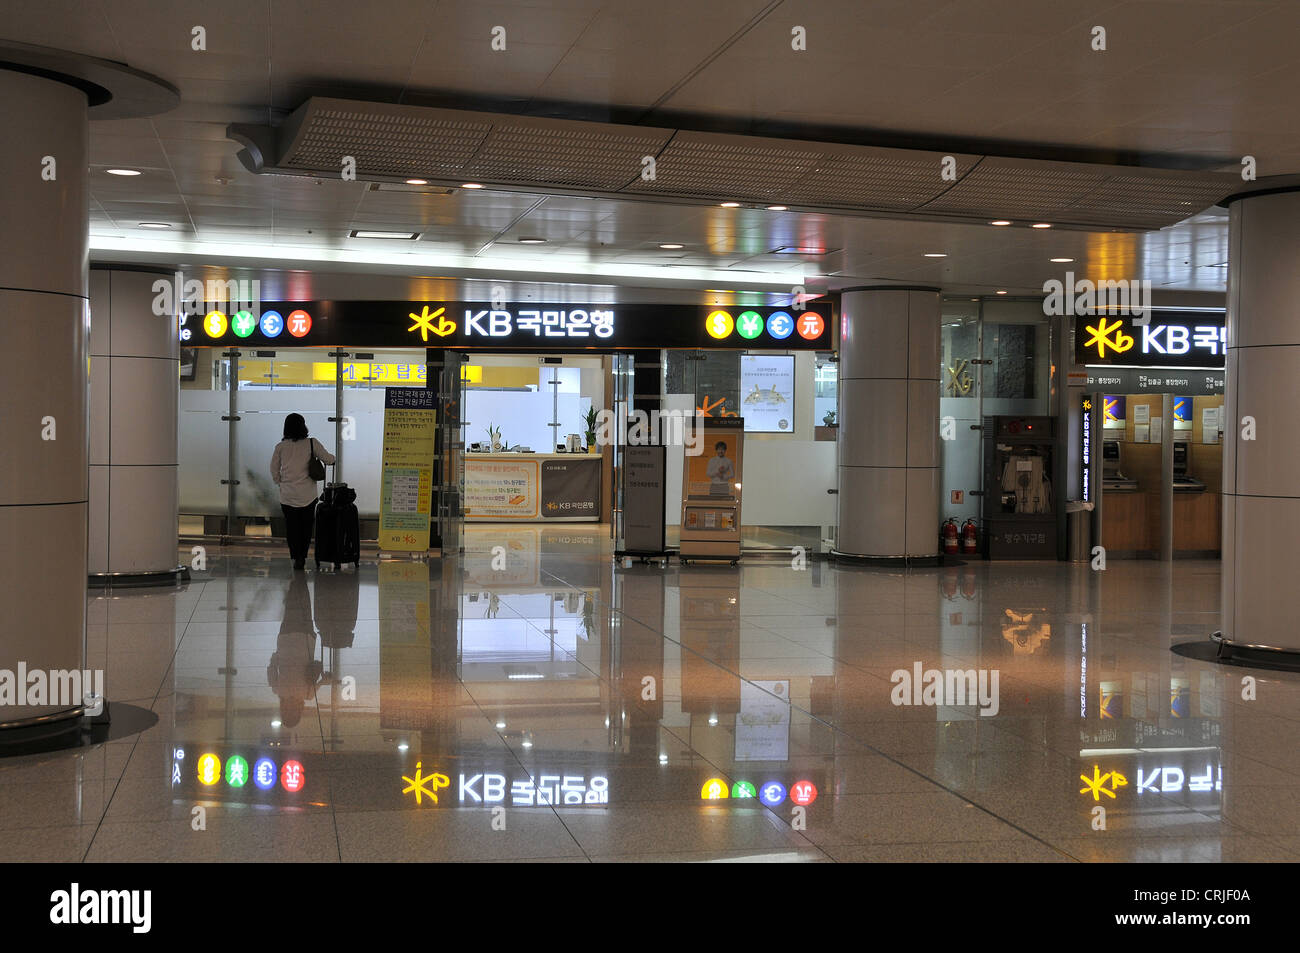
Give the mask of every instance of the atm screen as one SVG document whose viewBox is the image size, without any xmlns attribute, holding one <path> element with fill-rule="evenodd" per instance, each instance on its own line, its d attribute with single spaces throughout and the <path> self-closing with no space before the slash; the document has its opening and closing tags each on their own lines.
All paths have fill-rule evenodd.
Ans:
<svg viewBox="0 0 1300 953">
<path fill-rule="evenodd" d="M 1120 458 L 1120 453 L 1118 441 L 1108 441 L 1103 442 L 1103 461 L 1118 461 Z"/>
</svg>

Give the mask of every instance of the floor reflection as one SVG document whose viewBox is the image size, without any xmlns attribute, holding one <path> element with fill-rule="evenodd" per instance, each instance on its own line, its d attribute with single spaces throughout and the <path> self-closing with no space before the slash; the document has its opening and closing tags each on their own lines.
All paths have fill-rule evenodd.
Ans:
<svg viewBox="0 0 1300 953">
<path fill-rule="evenodd" d="M 210 556 L 210 568 L 181 592 L 89 597 L 90 643 L 106 660 L 108 697 L 146 698 L 160 722 L 133 741 L 66 755 L 0 761 L 0 858 L 214 860 L 288 860 L 1295 860 L 1300 854 L 1297 796 L 1300 675 L 1221 668 L 1169 653 L 1169 645 L 1217 628 L 1217 562 L 1135 563 L 1103 574 L 1064 564 L 981 564 L 897 572 L 748 559 L 741 567 L 617 567 L 601 527 L 473 527 L 460 560 L 363 562 L 358 571 L 289 573 L 277 559 L 241 548 Z M 190 836 L 193 808 L 204 807 L 217 837 L 201 844 Z"/>
</svg>

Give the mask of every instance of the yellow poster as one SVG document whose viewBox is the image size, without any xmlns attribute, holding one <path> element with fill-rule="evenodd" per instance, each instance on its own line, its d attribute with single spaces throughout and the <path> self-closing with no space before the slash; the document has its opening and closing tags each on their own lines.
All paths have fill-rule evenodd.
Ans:
<svg viewBox="0 0 1300 953">
<path fill-rule="evenodd" d="M 378 543 L 381 551 L 424 552 L 429 548 L 433 474 L 437 446 L 435 392 L 421 388 L 386 388 L 381 489 L 381 511 Z"/>
</svg>

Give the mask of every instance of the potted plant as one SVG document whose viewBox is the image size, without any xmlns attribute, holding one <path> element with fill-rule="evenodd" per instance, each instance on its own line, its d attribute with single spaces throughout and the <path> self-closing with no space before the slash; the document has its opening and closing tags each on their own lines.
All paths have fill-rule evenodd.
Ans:
<svg viewBox="0 0 1300 953">
<path fill-rule="evenodd" d="M 501 435 L 501 428 L 497 427 L 495 429 L 491 423 L 487 429 L 490 440 L 490 449 L 494 452 L 498 452 L 502 450 Z"/>
<path fill-rule="evenodd" d="M 596 443 L 596 433 L 598 413 L 593 405 L 588 411 L 583 419 L 585 426 L 585 433 L 587 445 L 587 449 L 589 453 L 594 453 L 598 451 Z"/>
<path fill-rule="evenodd" d="M 837 411 L 831 410 L 824 415 L 823 421 L 825 426 L 835 426 L 835 419 L 837 415 Z"/>
</svg>

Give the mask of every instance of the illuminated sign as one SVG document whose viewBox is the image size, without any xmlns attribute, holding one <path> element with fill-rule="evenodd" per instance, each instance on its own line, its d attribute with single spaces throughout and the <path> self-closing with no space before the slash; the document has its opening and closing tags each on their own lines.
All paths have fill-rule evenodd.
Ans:
<svg viewBox="0 0 1300 953">
<path fill-rule="evenodd" d="M 770 807 L 779 806 L 785 799 L 787 791 L 784 785 L 777 781 L 764 782 L 759 792 L 759 798 L 762 803 Z"/>
<path fill-rule="evenodd" d="M 738 311 L 713 307 L 607 302 L 491 304 L 459 301 L 331 301 L 266 302 L 261 311 L 239 311 L 228 321 L 224 312 L 210 310 L 201 334 L 195 334 L 183 315 L 177 331 L 182 341 L 205 346 L 257 345 L 274 341 L 277 347 L 426 347 L 522 349 L 528 351 L 733 348 L 751 350 L 831 350 L 831 304 L 811 301 L 799 312 L 755 305 Z"/>
<path fill-rule="evenodd" d="M 183 788 L 197 781 L 204 794 L 232 798 L 243 798 L 254 792 L 260 801 L 263 796 L 273 796 L 277 785 L 289 794 L 297 794 L 303 790 L 306 780 L 306 770 L 301 762 L 291 758 L 279 764 L 276 759 L 266 756 L 259 756 L 252 762 L 242 754 L 226 749 L 225 758 L 211 750 L 204 752 L 196 759 L 192 772 L 181 771 L 186 749 L 177 745 L 172 752 L 173 763 L 171 782 L 172 788 Z"/>
<path fill-rule="evenodd" d="M 239 755 L 233 755 L 227 760 L 226 769 L 226 782 L 229 786 L 237 788 L 242 787 L 248 780 L 248 762 Z"/>
<path fill-rule="evenodd" d="M 1127 779 L 1117 771 L 1100 772 L 1099 766 L 1094 766 L 1093 775 L 1090 779 L 1087 775 L 1080 775 L 1080 779 L 1085 782 L 1085 787 L 1080 789 L 1081 795 L 1090 793 L 1095 801 L 1100 801 L 1102 793 L 1112 799 L 1116 798 L 1115 791 L 1120 787 L 1127 785 Z"/>
<path fill-rule="evenodd" d="M 705 800 L 715 800 L 724 799 L 729 796 L 729 790 L 726 781 L 718 778 L 713 778 L 706 781 L 701 791 L 701 798 Z"/>
<path fill-rule="evenodd" d="M 504 773 L 463 773 L 457 775 L 454 803 L 461 805 L 490 804 L 509 804 L 513 806 L 572 806 L 606 804 L 609 800 L 609 780 L 601 775 L 588 779 L 583 775 L 540 774 L 512 779 Z M 402 776 L 402 781 L 407 782 L 402 794 L 413 793 L 418 804 L 426 798 L 438 806 L 448 799 L 439 799 L 437 792 L 445 788 L 451 794 L 451 777 L 442 773 L 422 774 L 422 762 L 417 762 L 415 777 Z M 721 797 L 726 797 L 726 782 L 721 782 Z"/>
<path fill-rule="evenodd" d="M 1082 413 L 1081 423 L 1082 427 L 1081 446 L 1081 493 L 1083 502 L 1091 501 L 1091 451 L 1092 429 L 1092 397 L 1085 395 L 1082 399 L 1081 409 Z"/>
<path fill-rule="evenodd" d="M 747 781 L 738 781 L 733 785 L 730 796 L 734 799 L 757 798 L 757 793 L 754 785 Z"/>
<path fill-rule="evenodd" d="M 1101 365 L 1124 367 L 1179 367 L 1216 369 L 1225 367 L 1226 347 L 1226 331 L 1223 312 L 1155 312 L 1150 313 L 1148 324 L 1136 324 L 1134 317 L 1114 314 L 1097 314 L 1078 317 L 1075 322 L 1075 356 L 1077 363 L 1094 366 Z"/>
<path fill-rule="evenodd" d="M 800 780 L 791 786 L 789 794 L 791 800 L 796 804 L 802 806 L 807 806 L 815 801 L 818 793 L 816 787 L 811 781 L 805 780 Z"/>
<path fill-rule="evenodd" d="M 1152 769 L 1148 774 L 1138 767 L 1136 791 L 1140 795 L 1147 792 L 1162 793 L 1176 793 L 1182 791 L 1186 781 L 1186 789 L 1195 792 L 1222 791 L 1222 769 L 1212 770 L 1212 764 L 1206 763 L 1204 775 L 1192 775 L 1189 779 L 1181 768 L 1174 766 L 1164 766 Z"/>
<path fill-rule="evenodd" d="M 203 755 L 198 759 L 197 766 L 198 780 L 205 785 L 214 785 L 221 779 L 221 761 L 215 754 L 208 753 Z"/>
</svg>

